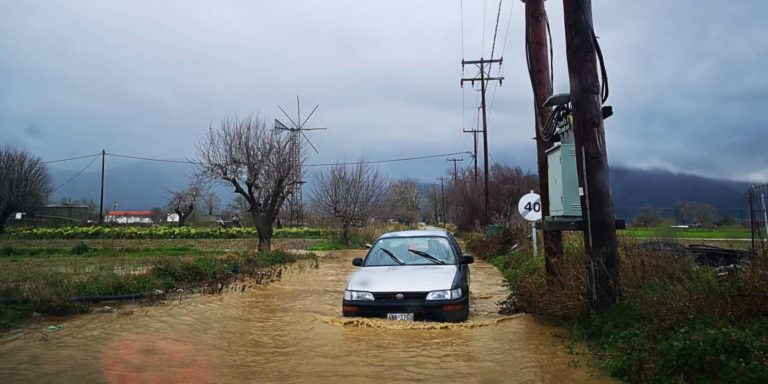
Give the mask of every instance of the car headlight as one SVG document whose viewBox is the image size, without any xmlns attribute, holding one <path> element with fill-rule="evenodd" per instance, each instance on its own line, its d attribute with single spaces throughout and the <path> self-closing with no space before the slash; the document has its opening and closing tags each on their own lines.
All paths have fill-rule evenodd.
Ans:
<svg viewBox="0 0 768 384">
<path fill-rule="evenodd" d="M 445 300 L 456 299 L 461 298 L 462 294 L 461 288 L 456 288 L 452 290 L 448 290 L 432 291 L 427 294 L 426 300 Z"/>
<path fill-rule="evenodd" d="M 355 301 L 366 300 L 373 301 L 375 296 L 370 292 L 345 290 L 344 296 L 344 300 L 351 301 Z"/>
</svg>

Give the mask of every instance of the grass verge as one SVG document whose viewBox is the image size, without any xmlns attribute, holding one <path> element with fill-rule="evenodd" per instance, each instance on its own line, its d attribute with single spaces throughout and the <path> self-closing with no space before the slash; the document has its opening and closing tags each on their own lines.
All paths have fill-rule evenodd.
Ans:
<svg viewBox="0 0 768 384">
<path fill-rule="evenodd" d="M 635 242 L 623 239 L 620 247 L 623 296 L 619 303 L 600 313 L 591 313 L 586 309 L 583 248 L 580 238 L 567 237 L 564 257 L 560 264 L 561 279 L 556 280 L 546 277 L 542 258 L 533 260 L 530 253 L 486 254 L 488 261 L 500 269 L 512 293 L 504 308 L 527 312 L 566 329 L 574 341 L 582 341 L 588 344 L 601 365 L 615 377 L 628 382 L 646 383 L 693 382 L 720 382 L 739 383 L 768 382 L 768 279 L 766 275 L 768 264 L 763 260 L 754 260 L 747 268 L 734 270 L 725 277 L 719 277 L 710 269 L 698 266 L 687 258 L 643 249 Z M 472 248 L 481 250 L 494 249 L 495 245 L 476 240 Z"/>
</svg>

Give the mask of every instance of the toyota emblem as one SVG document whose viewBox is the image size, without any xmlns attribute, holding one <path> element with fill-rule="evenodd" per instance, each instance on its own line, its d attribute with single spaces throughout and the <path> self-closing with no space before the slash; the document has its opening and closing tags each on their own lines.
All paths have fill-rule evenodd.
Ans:
<svg viewBox="0 0 768 384">
<path fill-rule="evenodd" d="M 404 299 L 404 295 L 401 293 L 397 293 L 399 294 L 396 294 L 395 298 L 398 300 L 402 300 Z"/>
</svg>

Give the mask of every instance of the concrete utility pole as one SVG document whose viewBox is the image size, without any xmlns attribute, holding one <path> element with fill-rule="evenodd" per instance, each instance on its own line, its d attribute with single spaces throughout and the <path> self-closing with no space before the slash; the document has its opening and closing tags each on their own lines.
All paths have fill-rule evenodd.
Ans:
<svg viewBox="0 0 768 384">
<path fill-rule="evenodd" d="M 542 214 L 545 218 L 550 215 L 550 210 L 548 176 L 548 163 L 546 151 L 552 147 L 552 143 L 544 141 L 541 135 L 541 131 L 548 120 L 552 111 L 552 107 L 543 107 L 544 103 L 553 92 L 553 85 L 551 80 L 549 48 L 547 37 L 547 15 L 544 3 L 545 0 L 524 0 L 526 16 L 526 46 L 530 69 L 530 73 L 534 97 L 535 125 L 539 183 L 539 193 L 541 197 Z M 545 262 L 546 271 L 548 276 L 555 276 L 559 274 L 558 263 L 562 258 L 563 251 L 562 242 L 562 231 L 544 230 L 543 235 Z"/>
<path fill-rule="evenodd" d="M 611 195 L 609 170 L 605 143 L 600 81 L 598 75 L 596 39 L 593 28 L 591 0 L 563 0 L 566 37 L 567 58 L 570 81 L 570 89 L 574 123 L 574 134 L 579 181 L 582 191 L 581 197 L 582 215 L 584 222 L 584 239 L 587 257 L 587 276 L 590 306 L 592 310 L 600 310 L 617 301 L 620 291 L 619 261 L 616 234 L 616 225 Z"/>
<path fill-rule="evenodd" d="M 457 180 L 458 172 L 457 166 L 457 162 L 463 162 L 463 158 L 448 158 L 447 161 L 455 163 L 454 164 L 454 178 L 453 176 L 454 182 Z"/>
<path fill-rule="evenodd" d="M 101 168 L 100 194 L 100 199 L 99 224 L 102 224 L 104 219 L 104 212 L 103 208 L 104 200 L 104 186 L 105 164 L 105 156 L 106 154 L 103 148 L 101 155 L 102 155 Z"/>
<path fill-rule="evenodd" d="M 475 64 L 479 67 L 479 77 L 469 78 L 462 78 L 460 82 L 462 86 L 466 82 L 470 82 L 473 86 L 475 81 L 479 81 L 481 85 L 481 104 L 483 129 L 484 169 L 484 216 L 483 224 L 486 225 L 490 224 L 489 213 L 489 162 L 487 130 L 488 132 L 486 108 L 486 85 L 488 81 L 498 81 L 500 86 L 502 84 L 504 77 L 490 77 L 490 68 L 493 63 L 503 64 L 503 58 L 495 59 L 492 58 L 487 60 L 482 58 L 479 60 L 462 60 L 462 66 Z M 488 73 L 486 73 L 486 65 L 488 69 Z"/>
</svg>

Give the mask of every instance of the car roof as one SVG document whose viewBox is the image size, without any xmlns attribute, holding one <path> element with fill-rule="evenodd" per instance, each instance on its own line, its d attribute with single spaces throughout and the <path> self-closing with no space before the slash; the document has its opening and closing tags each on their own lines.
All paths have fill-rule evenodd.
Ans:
<svg viewBox="0 0 768 384">
<path fill-rule="evenodd" d="M 440 237 L 449 238 L 450 235 L 448 231 L 443 229 L 439 229 L 435 230 L 408 230 L 385 233 L 380 236 L 379 239 L 392 238 L 422 237 Z"/>
</svg>

